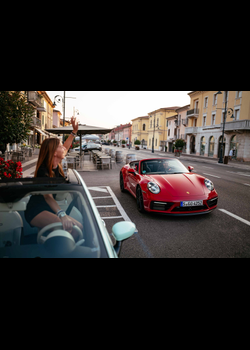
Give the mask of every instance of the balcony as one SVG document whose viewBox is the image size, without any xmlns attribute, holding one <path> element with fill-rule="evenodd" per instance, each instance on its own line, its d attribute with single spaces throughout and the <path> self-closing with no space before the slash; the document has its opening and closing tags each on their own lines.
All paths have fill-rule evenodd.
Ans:
<svg viewBox="0 0 250 350">
<path fill-rule="evenodd" d="M 34 127 L 38 126 L 36 127 L 41 127 L 41 120 L 34 116 L 32 118 L 33 121 L 32 126 Z"/>
<path fill-rule="evenodd" d="M 32 103 L 35 107 L 42 108 L 43 106 L 42 101 L 42 97 L 35 91 L 28 91 L 28 102 Z"/>
<path fill-rule="evenodd" d="M 196 117 L 197 119 L 199 114 L 199 110 L 198 108 L 194 108 L 196 109 L 188 110 L 186 114 L 187 118 L 192 117 Z"/>
<path fill-rule="evenodd" d="M 250 130 L 250 120 L 236 120 L 238 121 L 234 121 L 226 122 L 225 125 L 225 132 L 233 131 L 244 130 Z M 223 124 L 221 124 L 221 131 L 223 128 Z"/>
<path fill-rule="evenodd" d="M 186 127 L 185 132 L 186 136 L 188 134 L 197 134 L 198 130 L 198 127 Z"/>
</svg>

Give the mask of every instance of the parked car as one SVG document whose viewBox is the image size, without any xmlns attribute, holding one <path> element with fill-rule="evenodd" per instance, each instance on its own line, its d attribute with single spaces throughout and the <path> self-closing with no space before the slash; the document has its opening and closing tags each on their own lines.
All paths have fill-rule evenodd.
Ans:
<svg viewBox="0 0 250 350">
<path fill-rule="evenodd" d="M 113 258 L 117 258 L 120 252 L 122 241 L 132 236 L 136 230 L 135 224 L 125 221 L 115 224 L 112 229 L 112 233 L 116 241 L 114 246 L 96 207 L 94 202 L 83 180 L 76 170 L 69 169 L 68 174 L 68 179 L 48 178 L 31 178 L 0 180 L 0 258 Z M 47 226 L 41 230 L 30 226 L 26 221 L 24 214 L 31 195 L 43 195 L 49 193 L 52 194 L 62 209 L 66 211 L 67 215 L 73 217 L 83 225 L 82 232 L 76 225 L 73 230 L 80 230 L 78 242 L 75 242 L 71 234 L 64 230 L 61 223 L 55 223 Z"/>
<path fill-rule="evenodd" d="M 88 144 L 84 144 L 82 147 L 82 149 L 84 152 L 85 153 L 92 150 L 97 150 L 101 151 L 102 150 L 102 146 L 100 144 L 90 143 L 86 143 Z M 73 150 L 76 152 L 80 152 L 80 147 L 78 147 Z"/>
<path fill-rule="evenodd" d="M 170 215 L 196 215 L 209 213 L 217 207 L 218 195 L 212 182 L 208 179 L 198 174 L 192 173 L 193 167 L 189 166 L 188 169 L 178 160 L 170 158 L 158 158 L 156 159 L 146 159 L 139 161 L 133 161 L 123 167 L 120 173 L 120 187 L 122 192 L 128 191 L 137 199 L 137 207 L 140 212 L 146 211 L 151 212 L 162 213 Z"/>
</svg>

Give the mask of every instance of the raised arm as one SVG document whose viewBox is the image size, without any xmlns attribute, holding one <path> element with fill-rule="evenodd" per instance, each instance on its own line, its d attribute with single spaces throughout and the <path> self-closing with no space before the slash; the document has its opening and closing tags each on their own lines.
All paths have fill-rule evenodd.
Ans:
<svg viewBox="0 0 250 350">
<path fill-rule="evenodd" d="M 71 123 L 73 128 L 73 132 L 72 132 L 73 134 L 70 134 L 68 138 L 65 142 L 63 146 L 68 150 L 66 151 L 68 151 L 72 143 L 74 138 L 77 134 L 78 130 L 78 121 L 77 123 L 76 118 L 72 117 L 71 119 Z M 76 135 L 74 137 L 73 133 L 74 134 Z"/>
</svg>

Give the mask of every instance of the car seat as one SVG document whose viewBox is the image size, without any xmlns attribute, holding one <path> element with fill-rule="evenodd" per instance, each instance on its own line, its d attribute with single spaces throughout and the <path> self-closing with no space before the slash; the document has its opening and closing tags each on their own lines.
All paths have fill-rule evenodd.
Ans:
<svg viewBox="0 0 250 350">
<path fill-rule="evenodd" d="M 0 215 L 0 248 L 13 245 L 20 245 L 21 236 L 23 225 L 23 221 L 20 215 L 17 211 L 12 211 L 14 212 L 1 212 Z"/>
</svg>

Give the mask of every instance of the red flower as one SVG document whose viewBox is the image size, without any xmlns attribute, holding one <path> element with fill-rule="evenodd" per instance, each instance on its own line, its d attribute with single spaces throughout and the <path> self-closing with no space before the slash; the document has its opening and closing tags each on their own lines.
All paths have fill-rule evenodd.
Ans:
<svg viewBox="0 0 250 350">
<path fill-rule="evenodd" d="M 23 166 L 22 165 L 22 163 L 20 161 L 15 164 L 19 167 Z"/>
<path fill-rule="evenodd" d="M 6 177 L 7 177 L 7 173 L 5 172 L 2 174 Z"/>
</svg>

